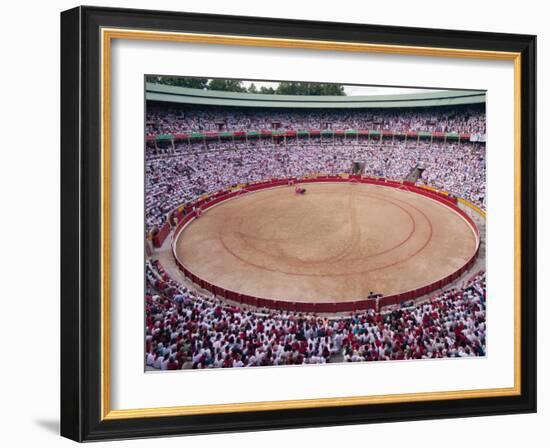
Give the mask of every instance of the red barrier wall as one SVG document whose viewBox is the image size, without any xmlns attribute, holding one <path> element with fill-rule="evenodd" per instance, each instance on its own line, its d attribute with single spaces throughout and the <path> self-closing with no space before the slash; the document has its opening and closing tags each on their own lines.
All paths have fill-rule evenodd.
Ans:
<svg viewBox="0 0 550 448">
<path fill-rule="evenodd" d="M 170 233 L 171 229 L 170 225 L 168 223 L 164 223 L 157 233 L 153 238 L 153 244 L 155 248 L 160 248 Z"/>
<path fill-rule="evenodd" d="M 177 225 L 173 235 L 172 250 L 176 264 L 182 273 L 193 282 L 217 295 L 232 301 L 258 307 L 301 312 L 318 313 L 331 313 L 379 308 L 397 304 L 417 298 L 435 291 L 456 280 L 474 264 L 479 251 L 479 231 L 471 218 L 457 206 L 457 199 L 442 193 L 419 187 L 409 182 L 401 182 L 379 178 L 352 176 L 348 179 L 337 176 L 322 176 L 308 179 L 275 179 L 268 181 L 245 185 L 244 189 L 231 191 L 223 190 L 193 203 L 184 209 L 189 211 Z M 435 282 L 410 291 L 377 299 L 364 299 L 350 302 L 328 303 L 311 303 L 288 301 L 254 297 L 225 289 L 201 279 L 192 273 L 178 260 L 175 250 L 175 242 L 184 226 L 196 217 L 195 210 L 199 207 L 205 210 L 217 204 L 247 192 L 287 185 L 290 180 L 296 183 L 335 182 L 358 182 L 379 185 L 401 189 L 428 197 L 447 206 L 463 217 L 469 224 L 477 236 L 477 247 L 475 253 L 462 268 L 446 277 Z"/>
</svg>

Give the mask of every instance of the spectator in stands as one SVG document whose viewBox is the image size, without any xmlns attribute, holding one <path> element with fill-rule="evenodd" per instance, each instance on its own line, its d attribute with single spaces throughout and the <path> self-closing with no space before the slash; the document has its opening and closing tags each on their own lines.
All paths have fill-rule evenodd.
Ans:
<svg viewBox="0 0 550 448">
<path fill-rule="evenodd" d="M 462 288 L 456 288 L 440 293 L 427 302 L 409 307 L 377 312 L 371 310 L 345 317 L 330 319 L 313 315 L 273 310 L 255 311 L 227 304 L 213 296 L 206 296 L 183 288 L 168 277 L 157 260 L 147 264 L 146 327 L 146 366 L 161 370 L 245 367 L 299 364 L 325 364 L 340 354 L 348 362 L 481 356 L 485 356 L 486 333 L 485 316 L 485 272 L 478 273 Z"/>
</svg>

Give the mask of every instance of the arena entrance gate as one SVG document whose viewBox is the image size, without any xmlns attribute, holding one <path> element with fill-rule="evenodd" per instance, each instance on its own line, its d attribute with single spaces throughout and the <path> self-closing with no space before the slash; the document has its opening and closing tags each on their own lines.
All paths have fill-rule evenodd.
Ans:
<svg viewBox="0 0 550 448">
<path fill-rule="evenodd" d="M 351 174 L 356 175 L 361 175 L 364 173 L 366 165 L 366 162 L 362 161 L 354 161 L 352 164 Z"/>
</svg>

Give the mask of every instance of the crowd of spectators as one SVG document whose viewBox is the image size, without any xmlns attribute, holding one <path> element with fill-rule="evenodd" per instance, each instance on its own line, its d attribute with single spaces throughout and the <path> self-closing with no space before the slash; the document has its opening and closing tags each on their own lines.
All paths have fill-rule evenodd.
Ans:
<svg viewBox="0 0 550 448">
<path fill-rule="evenodd" d="M 208 144 L 183 144 L 175 153 L 163 156 L 151 155 L 146 158 L 146 217 L 148 229 L 161 225 L 170 211 L 207 193 L 212 193 L 231 186 L 259 181 L 271 178 L 298 177 L 314 173 L 338 174 L 351 172 L 353 160 L 365 162 L 365 174 L 401 180 L 407 177 L 417 167 L 423 169 L 419 182 L 444 190 L 469 200 L 483 208 L 485 207 L 485 148 L 483 144 L 434 141 L 401 140 L 387 141 L 372 140 L 361 142 L 354 140 L 339 143 L 333 140 L 321 143 L 319 140 L 287 143 L 256 140 L 247 142 L 216 142 Z"/>
<path fill-rule="evenodd" d="M 485 272 L 478 273 L 463 287 L 442 292 L 421 304 L 378 312 L 371 310 L 340 317 L 330 317 L 283 311 L 249 309 L 223 302 L 211 294 L 205 295 L 188 289 L 171 279 L 157 261 L 149 261 L 146 268 L 147 286 L 146 300 L 145 363 L 148 369 L 168 370 L 243 367 L 301 364 L 323 364 L 333 362 L 346 362 L 484 356 L 486 348 L 486 332 L 485 321 L 486 299 Z"/>
<path fill-rule="evenodd" d="M 146 267 L 145 363 L 149 369 L 167 370 L 242 367 L 340 362 L 485 356 L 485 316 L 486 297 L 485 274 L 482 270 L 465 285 L 440 292 L 421 304 L 406 304 L 380 311 L 372 310 L 331 317 L 293 312 L 247 308 L 186 287 L 170 278 L 158 261 L 148 259 Z M 146 153 L 146 221 L 148 230 L 161 225 L 169 212 L 204 195 L 236 185 L 276 178 L 299 177 L 315 173 L 337 174 L 350 172 L 354 161 L 365 162 L 365 174 L 395 179 L 404 179 L 416 170 L 422 174 L 418 182 L 445 190 L 485 208 L 485 145 L 479 143 L 418 139 L 324 139 L 318 138 L 283 140 L 263 139 L 190 142 L 178 142 L 176 147 L 162 145 Z M 485 116 L 483 107 L 466 106 L 428 110 L 350 111 L 276 111 L 148 107 L 146 133 L 150 135 L 190 132 L 277 129 L 373 129 L 377 130 L 485 133 Z"/>
<path fill-rule="evenodd" d="M 328 110 L 318 111 L 294 109 L 290 110 L 260 110 L 252 108 L 190 108 L 186 106 L 173 106 L 168 109 L 165 105 L 158 107 L 154 106 L 148 107 L 146 119 L 146 134 L 151 135 L 211 131 L 278 130 L 321 129 L 343 130 L 352 129 L 389 130 L 402 132 L 417 131 L 473 133 L 485 134 L 486 123 L 484 105 L 455 106 L 451 107 L 375 110 L 356 109 L 350 110 Z"/>
</svg>

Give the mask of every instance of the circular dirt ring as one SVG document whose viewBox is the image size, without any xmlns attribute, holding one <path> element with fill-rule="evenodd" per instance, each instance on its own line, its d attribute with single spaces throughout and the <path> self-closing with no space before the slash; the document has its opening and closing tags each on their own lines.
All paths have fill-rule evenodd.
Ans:
<svg viewBox="0 0 550 448">
<path fill-rule="evenodd" d="M 476 255 L 479 243 L 475 230 L 456 209 L 426 196 L 398 188 L 360 183 L 339 182 L 335 183 L 302 183 L 307 190 L 305 195 L 294 194 L 294 187 L 283 186 L 250 192 L 219 203 L 203 212 L 200 218 L 190 221 L 175 238 L 174 253 L 178 262 L 200 284 L 208 284 L 247 296 L 278 301 L 319 304 L 351 302 L 366 299 L 371 292 L 387 296 L 395 296 L 441 282 L 462 271 Z"/>
</svg>

